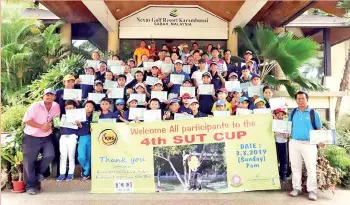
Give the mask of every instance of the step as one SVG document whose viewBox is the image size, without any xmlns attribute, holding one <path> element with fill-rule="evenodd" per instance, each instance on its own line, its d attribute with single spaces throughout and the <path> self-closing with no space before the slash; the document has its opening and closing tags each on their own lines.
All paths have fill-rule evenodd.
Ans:
<svg viewBox="0 0 350 205">
<path fill-rule="evenodd" d="M 71 181 L 64 181 L 58 182 L 54 179 L 53 178 L 49 178 L 41 183 L 42 190 L 52 190 L 60 192 L 73 191 L 90 191 L 91 189 L 91 180 L 82 181 L 80 178 L 74 179 Z"/>
</svg>

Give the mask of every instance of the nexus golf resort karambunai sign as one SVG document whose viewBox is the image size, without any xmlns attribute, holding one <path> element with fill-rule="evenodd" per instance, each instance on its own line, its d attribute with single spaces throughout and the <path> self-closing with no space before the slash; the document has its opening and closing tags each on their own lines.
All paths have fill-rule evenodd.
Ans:
<svg viewBox="0 0 350 205">
<path fill-rule="evenodd" d="M 159 38 L 164 39 L 168 38 L 173 39 L 228 39 L 228 23 L 224 20 L 199 7 L 165 7 L 151 6 L 120 21 L 120 38 L 128 39 L 133 38 Z"/>
</svg>

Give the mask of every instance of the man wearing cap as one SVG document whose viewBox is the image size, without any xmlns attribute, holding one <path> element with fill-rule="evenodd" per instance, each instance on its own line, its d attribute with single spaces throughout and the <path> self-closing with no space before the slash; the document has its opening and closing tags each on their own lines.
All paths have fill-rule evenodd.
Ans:
<svg viewBox="0 0 350 205">
<path fill-rule="evenodd" d="M 144 56 L 144 54 L 148 57 L 150 56 L 150 52 L 149 51 L 146 47 L 146 42 L 145 40 L 141 40 L 140 45 L 141 46 L 137 48 L 134 52 L 133 56 L 133 60 L 139 64 L 141 63 L 141 58 L 143 54 Z"/>
<path fill-rule="evenodd" d="M 190 52 L 189 48 L 187 44 L 180 44 L 178 48 L 179 48 L 179 54 L 181 58 L 180 58 L 182 62 L 185 62 L 187 57 L 191 55 Z"/>
<path fill-rule="evenodd" d="M 221 74 L 225 79 L 227 75 L 227 69 L 226 62 L 223 60 L 219 58 L 219 52 L 218 48 L 214 47 L 211 50 L 212 59 L 207 62 L 208 67 L 208 71 L 210 67 L 211 68 L 212 63 L 216 63 L 217 67 L 217 72 Z"/>
<path fill-rule="evenodd" d="M 54 148 L 51 139 L 53 125 L 52 124 L 54 117 L 60 117 L 60 109 L 58 104 L 54 101 L 56 93 L 54 89 L 50 88 L 44 91 L 43 100 L 32 104 L 27 110 L 23 118 L 23 121 L 25 125 L 22 144 L 23 160 L 23 170 L 27 193 L 33 195 L 38 193 L 38 186 L 40 186 L 40 182 L 45 179 L 43 174 L 48 168 L 55 156 Z M 39 164 L 39 168 L 36 172 L 36 165 L 39 153 L 41 153 L 42 157 Z"/>
<path fill-rule="evenodd" d="M 190 79 L 189 75 L 181 69 L 183 64 L 181 60 L 176 60 L 175 63 L 175 70 L 172 74 L 183 75 L 184 75 L 184 80 L 186 80 Z M 174 83 L 170 82 L 171 76 L 170 74 L 170 76 L 168 80 L 167 86 L 169 89 L 170 93 L 180 94 L 180 89 L 181 85 L 179 84 L 172 84 Z"/>
<path fill-rule="evenodd" d="M 234 72 L 234 74 L 235 72 L 238 78 L 241 74 L 240 69 L 237 68 L 231 60 L 231 51 L 229 49 L 225 49 L 227 50 L 224 50 L 224 60 L 226 64 L 227 68 L 227 76 L 231 75 L 230 74 Z M 227 79 L 228 81 L 229 77 Z"/>
<path fill-rule="evenodd" d="M 102 61 L 100 61 L 99 65 L 99 69 L 96 73 L 95 71 L 95 80 L 99 80 L 103 82 L 105 81 L 105 74 L 107 70 L 107 66 L 106 62 Z"/>
<path fill-rule="evenodd" d="M 192 75 L 191 79 L 193 80 L 194 84 L 195 87 L 198 88 L 198 85 L 202 85 L 203 83 L 202 76 L 206 71 L 207 73 L 206 64 L 206 63 L 204 59 L 201 59 L 197 62 L 199 62 L 199 70 L 195 71 Z"/>
<path fill-rule="evenodd" d="M 243 57 L 245 61 L 239 64 L 241 65 L 239 67 L 247 66 L 248 68 L 248 65 L 247 65 L 249 61 L 253 62 L 253 73 L 254 73 L 258 74 L 259 72 L 257 63 L 254 61 L 252 59 L 253 56 L 251 55 L 253 54 L 252 51 L 247 50 L 244 54 L 244 57 Z"/>
</svg>

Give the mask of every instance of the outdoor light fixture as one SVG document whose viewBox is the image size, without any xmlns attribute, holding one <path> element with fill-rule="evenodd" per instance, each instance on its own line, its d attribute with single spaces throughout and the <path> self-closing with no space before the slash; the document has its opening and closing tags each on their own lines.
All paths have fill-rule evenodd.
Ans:
<svg viewBox="0 0 350 205">
<path fill-rule="evenodd" d="M 231 12 L 230 11 L 226 11 L 227 14 L 231 14 Z"/>
<path fill-rule="evenodd" d="M 117 7 L 116 12 L 119 12 L 121 10 L 118 8 Z"/>
</svg>

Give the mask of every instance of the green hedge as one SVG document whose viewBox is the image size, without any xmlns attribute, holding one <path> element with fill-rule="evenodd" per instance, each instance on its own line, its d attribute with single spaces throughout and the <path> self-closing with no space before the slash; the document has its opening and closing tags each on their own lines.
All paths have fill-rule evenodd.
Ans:
<svg viewBox="0 0 350 205">
<path fill-rule="evenodd" d="M 17 106 L 9 107 L 5 108 L 5 110 L 1 115 L 1 127 L 3 132 L 9 132 L 17 130 L 22 124 L 22 120 L 25 113 L 28 107 L 23 105 L 15 105 Z"/>
</svg>

